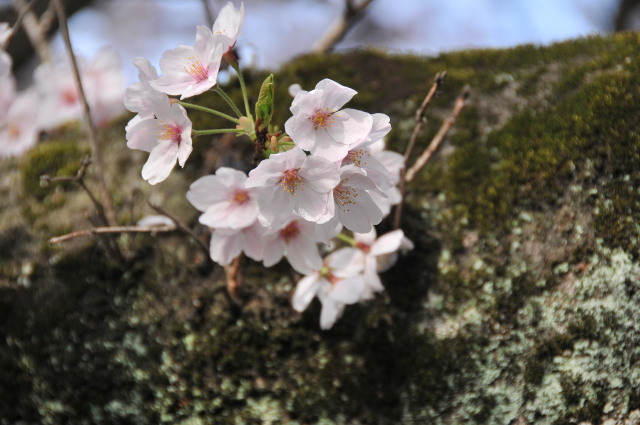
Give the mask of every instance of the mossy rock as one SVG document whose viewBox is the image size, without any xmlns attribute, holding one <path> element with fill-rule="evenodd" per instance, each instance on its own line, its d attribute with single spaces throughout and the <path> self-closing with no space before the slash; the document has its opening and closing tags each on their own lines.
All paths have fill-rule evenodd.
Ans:
<svg viewBox="0 0 640 425">
<path fill-rule="evenodd" d="M 303 314 L 293 313 L 289 300 L 298 277 L 284 264 L 266 270 L 248 260 L 243 264 L 242 309 L 233 306 L 225 295 L 223 270 L 211 264 L 195 243 L 180 234 L 121 236 L 125 262 L 112 258 L 100 240 L 79 240 L 61 247 L 45 247 L 53 228 L 36 223 L 61 222 L 60 215 L 72 216 L 80 203 L 66 196 L 53 208 L 40 208 L 37 216 L 24 217 L 23 200 L 41 190 L 25 172 L 22 185 L 14 185 L 16 160 L 0 163 L 7 173 L 0 196 L 0 333 L 0 423 L 273 424 L 634 424 L 640 421 L 640 117 L 640 36 L 629 33 L 571 41 L 547 47 L 523 46 L 512 49 L 456 52 L 433 58 L 386 55 L 372 50 L 299 58 L 276 73 L 276 123 L 283 123 L 289 116 L 287 87 L 295 82 L 310 90 L 322 78 L 330 78 L 360 91 L 349 106 L 390 115 L 394 129 L 387 140 L 393 149 L 402 150 L 413 126 L 414 113 L 436 72 L 447 70 L 448 79 L 429 109 L 427 127 L 418 142 L 422 147 L 434 135 L 464 85 L 471 85 L 471 97 L 440 151 L 409 187 L 403 227 L 417 247 L 382 277 L 387 290 L 373 301 L 349 307 L 330 332 L 318 329 L 319 304 L 315 303 Z M 150 211 L 144 202 L 150 198 L 176 213 L 206 239 L 206 230 L 197 224 L 197 214 L 183 197 L 190 181 L 222 164 L 240 164 L 251 159 L 251 148 L 241 139 L 214 138 L 201 141 L 184 170 L 175 170 L 167 181 L 150 189 L 138 176 L 145 156 L 124 149 L 124 117 L 103 133 L 109 176 L 121 222 L 133 222 Z M 38 152 L 54 148 L 55 144 L 45 140 L 21 161 L 21 170 L 39 169 Z M 224 125 L 201 114 L 193 121 L 196 129 Z M 248 87 L 255 93 L 266 74 L 247 75 Z M 207 94 L 193 101 L 222 108 L 220 99 Z M 90 225 L 93 216 L 87 206 L 86 217 L 73 220 L 73 229 Z M 29 203 L 46 202 L 48 194 L 44 192 Z M 238 91 L 229 86 L 229 96 L 238 99 Z"/>
</svg>

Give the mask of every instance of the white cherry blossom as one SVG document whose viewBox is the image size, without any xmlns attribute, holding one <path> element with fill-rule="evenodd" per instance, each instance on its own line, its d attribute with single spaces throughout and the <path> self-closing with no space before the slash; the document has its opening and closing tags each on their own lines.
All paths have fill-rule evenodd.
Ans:
<svg viewBox="0 0 640 425">
<path fill-rule="evenodd" d="M 328 205 L 326 217 L 330 218 L 335 215 L 339 221 L 348 229 L 354 232 L 361 233 L 369 232 L 372 228 L 372 226 L 380 223 L 383 217 L 381 210 L 371 198 L 369 191 L 377 191 L 375 183 L 366 175 L 366 172 L 354 165 L 348 165 L 339 169 L 340 177 L 340 181 L 337 186 L 333 189 Z"/>
<path fill-rule="evenodd" d="M 380 266 L 385 264 L 388 256 L 394 255 L 402 246 L 403 240 L 407 240 L 412 248 L 411 242 L 404 236 L 403 231 L 399 229 L 385 234 L 376 239 L 376 232 L 374 228 L 366 234 L 354 234 L 356 245 L 365 255 L 365 263 L 364 274 L 366 282 L 366 289 L 363 293 L 363 299 L 371 299 L 375 293 L 384 290 L 383 286 L 378 273 L 384 271 Z"/>
<path fill-rule="evenodd" d="M 181 45 L 174 49 L 165 51 L 160 60 L 160 68 L 163 74 L 157 79 L 150 81 L 151 86 L 157 90 L 170 95 L 181 95 L 181 99 L 200 94 L 210 89 L 216 84 L 223 53 L 226 49 L 225 38 L 215 37 L 209 28 L 202 26 L 197 26 L 196 40 L 194 46 Z"/>
<path fill-rule="evenodd" d="M 102 126 L 107 124 L 111 119 L 122 113 L 123 109 L 124 78 L 118 56 L 113 49 L 106 48 L 98 51 L 94 57 L 89 61 L 79 56 L 77 58 L 83 86 L 95 123 Z M 67 59 L 56 64 L 43 63 L 34 71 L 34 77 L 40 100 L 39 124 L 41 128 L 49 130 L 69 121 L 80 119 L 82 112 L 82 107 L 75 80 Z"/>
<path fill-rule="evenodd" d="M 132 120 L 126 128 L 127 147 L 134 149 L 142 150 L 150 153 L 148 160 L 142 170 L 142 177 L 153 185 L 166 179 L 175 165 L 176 159 L 182 168 L 192 150 L 192 144 L 191 135 L 192 125 L 183 107 L 177 104 L 170 105 L 168 99 L 165 98 L 166 102 L 160 102 L 154 106 L 155 115 L 142 119 Z"/>
<path fill-rule="evenodd" d="M 138 57 L 133 60 L 133 63 L 139 71 L 138 76 L 140 81 L 130 85 L 125 91 L 124 100 L 125 107 L 132 112 L 138 113 L 141 118 L 145 118 L 154 114 L 154 106 L 165 101 L 161 100 L 167 96 L 151 87 L 149 82 L 158 78 L 157 70 L 145 57 Z"/>
<path fill-rule="evenodd" d="M 240 229 L 250 226 L 256 221 L 258 210 L 254 191 L 245 187 L 246 176 L 244 172 L 226 167 L 220 167 L 214 175 L 204 176 L 194 182 L 187 193 L 187 199 L 199 210 L 204 212 L 199 219 L 200 223 L 212 228 L 223 228 Z"/>
<path fill-rule="evenodd" d="M 283 256 L 286 257 L 291 266 L 297 271 L 304 274 L 320 268 L 323 263 L 318 251 L 318 243 L 323 239 L 315 227 L 319 226 L 315 223 L 309 222 L 296 215 L 283 226 L 267 231 L 264 236 L 264 243 L 265 247 L 263 260 L 266 267 L 271 267 L 280 261 Z"/>
<path fill-rule="evenodd" d="M 260 262 L 263 258 L 263 251 L 265 247 L 263 237 L 265 230 L 256 220 L 252 225 L 241 229 L 218 228 L 213 231 L 210 243 L 210 255 L 212 260 L 221 265 L 228 265 L 243 252 L 250 258 Z"/>
<path fill-rule="evenodd" d="M 364 266 L 364 255 L 361 250 L 354 248 L 342 248 L 332 253 L 325 258 L 321 268 L 306 276 L 298 282 L 292 301 L 293 306 L 296 311 L 301 312 L 305 310 L 316 295 L 322 303 L 320 323 L 321 329 L 330 329 L 343 312 L 345 305 L 355 303 L 361 300 L 366 287 L 365 279 L 362 273 Z"/>
<path fill-rule="evenodd" d="M 244 6 L 243 2 L 237 10 L 232 2 L 228 2 L 221 10 L 213 25 L 212 30 L 213 34 L 220 37 L 225 47 L 224 53 L 226 53 L 232 49 L 235 45 L 244 21 Z"/>
<path fill-rule="evenodd" d="M 367 150 L 370 156 L 367 162 L 371 159 L 385 169 L 389 174 L 385 174 L 385 179 L 391 178 L 391 186 L 384 188 L 384 186 L 381 188 L 384 195 L 376 191 L 369 191 L 370 196 L 386 217 L 389 214 L 392 206 L 400 203 L 402 199 L 401 193 L 397 186 L 400 181 L 400 175 L 401 171 L 404 167 L 404 160 L 403 156 L 396 152 L 385 150 L 385 144 L 382 139 L 368 146 Z M 379 175 L 376 170 L 371 173 L 374 176 Z"/>
<path fill-rule="evenodd" d="M 20 94 L 11 105 L 7 112 L 6 120 L 4 123 L 0 122 L 0 156 L 19 156 L 34 145 L 37 140 L 38 130 L 37 126 L 38 102 L 38 96 L 34 90 L 28 90 Z"/>
<path fill-rule="evenodd" d="M 316 155 L 335 161 L 342 160 L 349 150 L 349 146 L 364 141 L 372 129 L 373 119 L 370 114 L 352 109 L 340 109 L 358 92 L 328 79 L 324 79 L 317 84 L 315 89 L 309 92 L 302 90 L 297 93 L 290 109 L 294 115 L 285 122 L 285 130 L 297 146 Z"/>
<path fill-rule="evenodd" d="M 326 212 L 328 199 L 332 190 L 339 182 L 337 166 L 333 163 L 323 158 L 306 155 L 301 149 L 295 148 L 286 152 L 272 155 L 268 159 L 263 161 L 254 169 L 250 171 L 246 184 L 246 188 L 256 188 L 259 213 L 258 218 L 264 226 L 279 226 L 286 222 L 294 211 L 307 221 L 318 221 Z"/>
</svg>

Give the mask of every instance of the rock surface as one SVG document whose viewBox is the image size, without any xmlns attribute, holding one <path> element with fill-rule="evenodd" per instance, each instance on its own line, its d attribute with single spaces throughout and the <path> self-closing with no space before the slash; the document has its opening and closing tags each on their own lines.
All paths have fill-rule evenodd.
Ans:
<svg viewBox="0 0 640 425">
<path fill-rule="evenodd" d="M 49 135 L 22 159 L 0 161 L 0 423 L 5 424 L 458 424 L 636 424 L 640 422 L 640 80 L 639 35 L 630 33 L 568 42 L 544 48 L 525 46 L 514 49 L 458 52 L 434 58 L 391 56 L 370 52 L 300 58 L 276 74 L 277 123 L 288 118 L 288 85 L 297 81 L 308 89 L 325 76 L 360 91 L 349 106 L 390 115 L 394 128 L 388 142 L 392 149 L 402 150 L 413 126 L 413 115 L 437 71 L 447 70 L 448 79 L 428 112 L 429 122 L 419 142 L 426 146 L 465 83 L 471 86 L 471 99 L 437 156 L 409 187 L 403 227 L 417 247 L 382 277 L 387 291 L 370 302 L 350 307 L 330 332 L 318 329 L 319 304 L 298 315 L 289 306 L 297 276 L 283 263 L 269 270 L 244 262 L 243 309 L 233 308 L 225 296 L 224 275 L 189 238 L 180 233 L 118 237 L 126 259 L 121 263 L 105 249 L 104 240 L 86 238 L 51 247 L 48 237 L 91 226 L 97 220 L 87 196 L 71 183 L 40 185 L 39 175 L 73 175 L 88 148 L 74 125 Z M 188 223 L 206 240 L 206 230 L 197 225 L 197 214 L 183 196 L 190 182 L 221 164 L 238 165 L 251 158 L 251 148 L 240 139 L 200 141 L 184 170 L 175 170 L 169 180 L 151 188 L 138 176 L 145 156 L 124 148 L 124 118 L 101 133 L 110 182 L 121 223 L 131 223 L 152 212 L 146 204 L 148 198 Z M 249 77 L 254 93 L 264 75 Z M 203 128 L 204 117 L 194 116 L 194 128 Z"/>
</svg>

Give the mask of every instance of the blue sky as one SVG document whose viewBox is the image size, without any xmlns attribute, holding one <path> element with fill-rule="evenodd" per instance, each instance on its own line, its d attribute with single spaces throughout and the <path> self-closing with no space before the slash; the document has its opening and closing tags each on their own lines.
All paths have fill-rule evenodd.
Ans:
<svg viewBox="0 0 640 425">
<path fill-rule="evenodd" d="M 410 52 L 432 55 L 445 51 L 467 48 L 504 47 L 525 43 L 545 44 L 566 39 L 607 31 L 615 13 L 618 0 L 373 0 L 360 24 L 338 47 L 345 48 L 369 45 L 387 49 L 393 52 Z M 206 24 L 201 0 L 97 0 L 95 5 L 74 15 L 70 21 L 70 30 L 76 51 L 90 57 L 99 47 L 112 44 L 120 54 L 129 80 L 133 82 L 137 74 L 130 63 L 135 56 L 146 56 L 156 65 L 163 51 L 181 44 L 193 44 L 196 24 Z M 246 0 L 245 4 L 246 14 L 245 24 L 238 44 L 245 58 L 250 58 L 254 66 L 273 69 L 297 55 L 308 51 L 342 11 L 343 0 Z M 213 10 L 218 10 L 227 2 L 210 0 Z M 53 42 L 57 50 L 62 49 L 59 39 Z"/>
</svg>

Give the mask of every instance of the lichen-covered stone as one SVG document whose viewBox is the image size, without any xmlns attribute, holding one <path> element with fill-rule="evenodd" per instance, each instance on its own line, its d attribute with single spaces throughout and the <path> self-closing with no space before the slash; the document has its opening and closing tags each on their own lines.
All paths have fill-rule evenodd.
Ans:
<svg viewBox="0 0 640 425">
<path fill-rule="evenodd" d="M 50 248 L 46 239 L 59 233 L 88 227 L 96 222 L 92 206 L 84 192 L 70 183 L 39 185 L 38 173 L 72 174 L 87 148 L 78 129 L 71 127 L 42 142 L 21 160 L 0 161 L 0 394 L 0 423 L 5 424 L 349 424 L 636 424 L 640 419 L 640 65 L 637 34 L 623 34 L 567 42 L 548 47 L 524 46 L 508 50 L 466 51 L 425 58 L 358 52 L 299 58 L 276 74 L 274 123 L 283 123 L 289 115 L 287 85 L 298 81 L 307 90 L 323 78 L 332 78 L 359 91 L 350 106 L 392 116 L 391 147 L 401 151 L 412 128 L 414 113 L 437 71 L 447 70 L 448 78 L 439 97 L 433 101 L 421 147 L 434 134 L 463 85 L 470 84 L 473 95 L 439 153 L 409 188 L 403 226 L 417 246 L 383 277 L 387 291 L 371 302 L 350 307 L 330 332 L 318 327 L 319 304 L 298 315 L 289 306 L 297 276 L 284 264 L 268 270 L 247 260 L 243 263 L 242 310 L 225 297 L 224 273 L 210 262 L 194 242 L 182 234 L 117 235 L 125 261 L 110 256 L 100 239 L 82 239 Z M 99 135 L 120 223 L 131 223 L 153 211 L 145 204 L 149 198 L 191 225 L 205 240 L 207 235 L 184 196 L 191 181 L 223 164 L 238 166 L 251 160 L 251 146 L 242 138 L 197 139 L 194 155 L 164 183 L 151 187 L 138 176 L 146 155 L 124 148 L 124 118 Z M 214 128 L 222 123 L 194 113 L 194 128 Z M 265 75 L 247 75 L 248 84 L 255 94 Z M 210 106 L 224 107 L 219 98 L 205 95 L 198 100 Z"/>
</svg>

